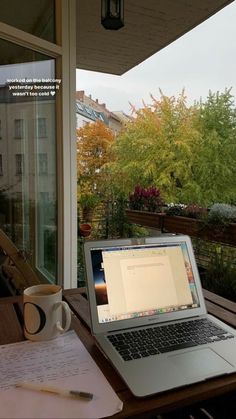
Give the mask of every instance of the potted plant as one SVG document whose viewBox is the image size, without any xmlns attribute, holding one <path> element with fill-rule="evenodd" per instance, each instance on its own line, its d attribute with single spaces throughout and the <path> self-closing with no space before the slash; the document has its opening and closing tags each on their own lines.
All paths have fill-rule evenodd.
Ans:
<svg viewBox="0 0 236 419">
<path fill-rule="evenodd" d="M 91 225 L 88 223 L 81 223 L 79 226 L 79 232 L 82 237 L 89 237 L 91 233 Z"/>
<path fill-rule="evenodd" d="M 82 218 L 84 222 L 91 222 L 92 220 L 94 210 L 98 204 L 99 204 L 100 200 L 99 196 L 96 194 L 91 192 L 88 192 L 84 193 L 80 193 L 79 204 L 82 211 Z"/>
<path fill-rule="evenodd" d="M 136 186 L 133 192 L 129 196 L 129 209 L 125 210 L 129 221 L 134 223 L 139 224 L 150 227 L 161 228 L 162 224 L 162 216 L 163 218 L 162 208 L 164 204 L 160 194 L 160 190 L 154 186 L 146 188 L 140 186 Z"/>
<path fill-rule="evenodd" d="M 140 186 L 136 186 L 134 190 L 129 196 L 129 207 L 130 209 L 147 211 L 150 212 L 160 212 L 163 205 L 163 201 L 160 194 L 160 190 L 157 188 L 153 186 L 148 188 L 144 188 Z"/>
<path fill-rule="evenodd" d="M 172 232 L 186 234 L 195 237 L 200 237 L 206 240 L 230 244 L 231 245 L 236 245 L 236 207 L 232 205 L 221 203 L 216 203 L 208 210 L 198 206 L 196 204 L 192 204 L 183 208 L 181 214 L 175 217 L 167 215 L 165 218 L 164 227 L 167 231 Z"/>
<path fill-rule="evenodd" d="M 207 240 L 220 242 L 235 245 L 236 243 L 236 206 L 225 204 L 219 204 L 215 204 L 208 210 L 196 204 L 182 205 L 180 204 L 168 206 L 166 210 L 166 216 L 164 220 L 163 228 L 169 232 L 185 234 L 196 237 L 201 237 Z"/>
</svg>

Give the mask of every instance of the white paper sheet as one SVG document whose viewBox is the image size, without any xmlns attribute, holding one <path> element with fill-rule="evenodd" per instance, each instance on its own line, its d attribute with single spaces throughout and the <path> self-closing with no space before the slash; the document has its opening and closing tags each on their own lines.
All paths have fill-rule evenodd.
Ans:
<svg viewBox="0 0 236 419">
<path fill-rule="evenodd" d="M 122 410 L 123 404 L 114 391 L 74 331 L 70 331 L 54 340 L 43 342 L 33 342 L 27 341 L 0 346 L 0 418 L 28 418 L 32 419 L 47 418 L 87 418 L 98 418 L 110 416 Z M 63 389 L 86 391 L 94 394 L 93 400 L 89 401 L 64 397 L 15 387 L 18 382 L 36 383 L 59 387 Z"/>
</svg>

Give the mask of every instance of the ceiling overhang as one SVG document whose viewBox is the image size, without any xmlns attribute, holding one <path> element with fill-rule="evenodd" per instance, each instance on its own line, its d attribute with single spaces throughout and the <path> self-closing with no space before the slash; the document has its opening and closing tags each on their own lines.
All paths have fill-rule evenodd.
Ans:
<svg viewBox="0 0 236 419">
<path fill-rule="evenodd" d="M 105 30 L 101 24 L 101 0 L 79 0 L 77 3 L 77 53 L 76 60 L 77 68 L 82 69 L 120 75 L 134 67 L 165 47 L 233 1 L 234 0 L 137 0 L 124 0 L 124 14 L 125 26 L 121 29 L 117 31 Z"/>
</svg>

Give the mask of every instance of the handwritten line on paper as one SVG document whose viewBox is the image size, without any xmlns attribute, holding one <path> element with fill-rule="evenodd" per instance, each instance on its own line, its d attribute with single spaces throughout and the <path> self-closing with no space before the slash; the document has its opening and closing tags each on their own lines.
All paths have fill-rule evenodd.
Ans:
<svg viewBox="0 0 236 419">
<path fill-rule="evenodd" d="M 39 342 L 33 342 L 27 341 L 0 346 L 0 369 L 1 373 L 0 390 L 0 403 L 1 407 L 0 418 L 52 418 L 96 418 L 109 416 L 123 409 L 123 404 L 114 391 L 74 331 L 70 331 L 51 341 Z M 83 400 L 58 397 L 55 404 L 55 396 L 38 392 L 32 392 L 29 397 L 29 391 L 25 389 L 18 389 L 14 386 L 20 382 L 24 382 L 46 386 L 52 385 L 58 387 L 63 391 L 70 388 L 95 394 L 93 398 L 88 404 Z M 14 399 L 14 404 L 10 402 Z"/>
<path fill-rule="evenodd" d="M 73 350 L 75 344 L 79 341 L 76 335 L 72 338 L 71 331 L 70 334 L 63 335 L 58 338 L 51 341 L 37 342 L 32 342 L 26 341 L 14 344 L 0 346 L 0 367 L 1 375 L 0 390 L 5 390 L 13 386 L 18 382 L 22 381 L 23 376 L 25 381 L 32 381 L 37 382 L 54 381 L 60 378 L 75 376 L 88 372 L 87 360 L 79 358 L 77 351 Z"/>
</svg>

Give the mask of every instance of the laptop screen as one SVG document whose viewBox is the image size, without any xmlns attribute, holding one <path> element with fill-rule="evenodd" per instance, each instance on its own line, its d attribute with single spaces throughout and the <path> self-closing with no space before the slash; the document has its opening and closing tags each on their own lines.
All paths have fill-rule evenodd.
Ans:
<svg viewBox="0 0 236 419">
<path fill-rule="evenodd" d="M 179 311 L 200 307 L 199 299 L 186 243 L 180 243 L 151 244 L 139 245 L 121 245 L 113 247 L 90 248 L 91 255 L 93 278 L 96 299 L 98 318 L 99 323 L 106 323 L 152 315 Z"/>
</svg>

